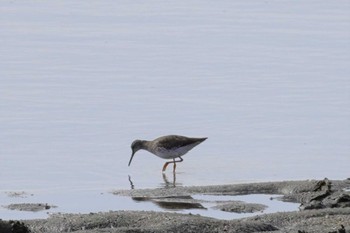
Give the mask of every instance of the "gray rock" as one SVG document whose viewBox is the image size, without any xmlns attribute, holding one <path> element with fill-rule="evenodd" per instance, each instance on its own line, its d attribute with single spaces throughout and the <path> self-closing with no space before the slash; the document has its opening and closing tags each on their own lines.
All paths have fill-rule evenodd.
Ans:
<svg viewBox="0 0 350 233">
<path fill-rule="evenodd" d="M 250 213 L 261 212 L 267 208 L 267 206 L 260 204 L 252 203 L 248 203 L 241 201 L 231 201 L 231 202 L 223 204 L 217 205 L 212 208 L 219 209 L 226 212 L 243 213 Z"/>
</svg>

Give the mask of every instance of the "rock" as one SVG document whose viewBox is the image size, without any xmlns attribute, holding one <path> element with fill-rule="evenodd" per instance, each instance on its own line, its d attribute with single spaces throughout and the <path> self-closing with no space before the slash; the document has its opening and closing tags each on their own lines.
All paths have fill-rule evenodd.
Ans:
<svg viewBox="0 0 350 233">
<path fill-rule="evenodd" d="M 226 212 L 243 213 L 251 213 L 260 212 L 266 209 L 267 207 L 267 206 L 260 204 L 252 203 L 248 203 L 241 201 L 232 201 L 227 203 L 218 205 L 212 208 L 219 209 Z"/>
<path fill-rule="evenodd" d="M 17 221 L 6 221 L 0 220 L 0 232 L 3 233 L 30 233 L 30 232 L 26 225 L 24 225 L 24 223 Z"/>
</svg>

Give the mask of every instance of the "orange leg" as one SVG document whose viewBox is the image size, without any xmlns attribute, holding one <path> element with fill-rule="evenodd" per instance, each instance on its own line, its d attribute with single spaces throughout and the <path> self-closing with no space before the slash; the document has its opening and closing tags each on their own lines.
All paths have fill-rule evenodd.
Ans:
<svg viewBox="0 0 350 233">
<path fill-rule="evenodd" d="M 170 163 L 172 162 L 166 162 L 163 167 L 162 172 L 164 172 L 169 164 Z"/>
<path fill-rule="evenodd" d="M 164 172 L 169 164 L 172 163 L 174 163 L 173 170 L 174 174 L 176 169 L 176 164 L 177 162 L 181 162 L 184 160 L 180 157 L 178 158 L 181 160 L 175 161 L 175 160 L 174 158 L 172 162 L 166 162 L 163 167 L 162 172 Z"/>
</svg>

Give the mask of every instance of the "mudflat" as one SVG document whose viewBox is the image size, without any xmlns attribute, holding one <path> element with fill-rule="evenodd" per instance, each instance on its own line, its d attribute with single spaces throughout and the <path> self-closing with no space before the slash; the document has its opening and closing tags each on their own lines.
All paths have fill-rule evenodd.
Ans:
<svg viewBox="0 0 350 233">
<path fill-rule="evenodd" d="M 113 211 L 101 213 L 79 214 L 54 214 L 47 219 L 18 221 L 0 221 L 0 233 L 25 232 L 51 233 L 60 232 L 97 233 L 108 232 L 212 232 L 301 232 L 305 233 L 318 232 L 337 232 L 341 233 L 350 232 L 350 179 L 342 180 L 330 180 L 326 178 L 322 180 L 288 181 L 242 184 L 183 187 L 149 189 L 115 190 L 112 194 L 128 196 L 136 200 L 148 200 L 165 205 L 172 205 L 176 208 L 196 207 L 201 208 L 201 201 L 190 197 L 195 194 L 220 195 L 278 194 L 283 201 L 300 203 L 299 211 L 281 212 L 270 214 L 262 214 L 247 218 L 231 220 L 221 220 L 197 215 L 146 211 Z M 263 205 L 252 203 L 233 202 L 219 203 L 217 208 L 223 211 L 242 212 L 254 212 L 264 209 Z"/>
</svg>

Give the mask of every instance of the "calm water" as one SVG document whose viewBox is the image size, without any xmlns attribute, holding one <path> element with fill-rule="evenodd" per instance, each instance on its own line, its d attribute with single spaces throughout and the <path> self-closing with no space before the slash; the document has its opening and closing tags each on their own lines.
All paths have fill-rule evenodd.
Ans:
<svg viewBox="0 0 350 233">
<path fill-rule="evenodd" d="M 176 185 L 198 185 L 221 184 L 260 181 L 322 178 L 341 179 L 349 177 L 350 152 L 350 31 L 349 1 L 298 2 L 288 1 L 224 1 L 217 3 L 198 1 L 179 1 L 168 3 L 161 1 L 108 2 L 66 1 L 40 3 L 10 1 L 1 4 L 0 30 L 0 79 L 1 83 L 0 102 L 0 204 L 29 201 L 9 198 L 4 191 L 24 191 L 40 198 L 39 202 L 61 203 L 60 194 L 64 195 L 66 203 L 71 203 L 88 193 L 99 195 L 114 189 L 130 189 L 129 175 L 135 188 L 164 187 L 168 182 L 162 178 L 161 169 L 164 161 L 146 152 L 136 153 L 131 167 L 126 166 L 131 154 L 130 144 L 135 139 L 150 139 L 169 134 L 208 137 L 207 141 L 191 151 L 177 167 Z M 14 214 L 2 210 L 3 218 Z M 168 174 L 171 183 L 173 178 L 169 169 Z M 82 206 L 76 206 L 77 210 L 85 211 Z"/>
</svg>

